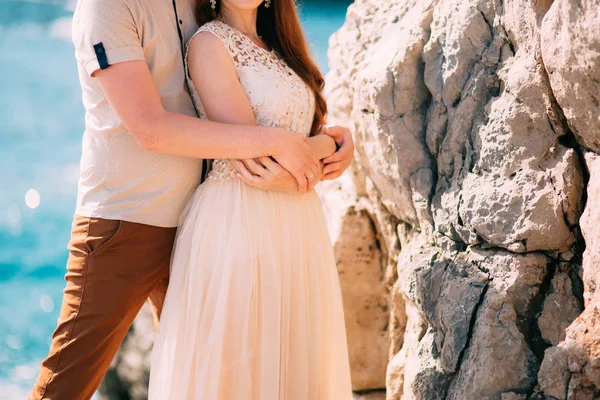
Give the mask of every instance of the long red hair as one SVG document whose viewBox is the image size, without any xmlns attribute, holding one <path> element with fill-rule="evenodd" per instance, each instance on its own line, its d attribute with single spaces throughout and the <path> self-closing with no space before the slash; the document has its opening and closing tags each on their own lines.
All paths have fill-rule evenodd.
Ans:
<svg viewBox="0 0 600 400">
<path fill-rule="evenodd" d="M 258 7 L 257 18 L 257 32 L 268 46 L 274 49 L 287 64 L 308 86 L 314 94 L 316 102 L 315 114 L 310 134 L 316 134 L 322 128 L 327 112 L 327 105 L 322 94 L 324 83 L 323 75 L 310 55 L 307 42 L 303 33 L 298 17 L 294 0 L 272 0 L 269 9 L 263 3 Z M 221 12 L 221 0 L 217 0 L 216 9 L 212 9 L 210 0 L 197 0 L 196 11 L 197 24 L 202 25 L 215 19 Z"/>
</svg>

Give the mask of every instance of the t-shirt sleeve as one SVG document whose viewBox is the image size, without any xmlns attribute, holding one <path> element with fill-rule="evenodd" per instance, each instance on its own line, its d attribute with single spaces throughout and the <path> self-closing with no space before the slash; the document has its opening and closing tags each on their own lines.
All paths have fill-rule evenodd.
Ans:
<svg viewBox="0 0 600 400">
<path fill-rule="evenodd" d="M 72 34 L 76 58 L 84 67 L 90 76 L 99 69 L 105 69 L 114 64 L 128 61 L 145 60 L 144 53 L 135 19 L 129 6 L 122 0 L 79 0 L 73 19 Z"/>
</svg>

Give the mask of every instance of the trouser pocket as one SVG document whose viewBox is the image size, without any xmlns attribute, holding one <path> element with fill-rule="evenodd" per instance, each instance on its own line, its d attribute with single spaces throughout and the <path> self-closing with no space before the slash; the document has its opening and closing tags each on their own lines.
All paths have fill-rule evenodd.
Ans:
<svg viewBox="0 0 600 400">
<path fill-rule="evenodd" d="M 122 221 L 118 220 L 112 220 L 97 218 L 84 217 L 76 215 L 73 222 L 71 239 L 69 245 L 69 249 L 73 255 L 92 255 L 103 251 L 109 248 L 118 241 L 119 235 L 122 225 Z"/>
</svg>

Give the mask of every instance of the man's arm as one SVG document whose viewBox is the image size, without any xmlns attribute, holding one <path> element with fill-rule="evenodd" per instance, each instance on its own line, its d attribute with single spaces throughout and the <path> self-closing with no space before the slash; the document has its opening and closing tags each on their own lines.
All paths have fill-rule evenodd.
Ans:
<svg viewBox="0 0 600 400">
<path fill-rule="evenodd" d="M 130 7 L 134 0 L 85 0 L 79 1 L 73 17 L 72 32 L 76 58 L 88 74 L 96 79 L 111 105 L 140 146 L 149 150 L 197 158 L 244 158 L 271 155 L 295 176 L 301 189 L 307 190 L 307 177 L 319 170 L 319 164 L 301 135 L 270 129 L 219 124 L 165 111 L 146 62 L 142 41 L 138 33 L 145 27 L 136 25 L 144 19 L 136 18 L 137 7 Z"/>
<path fill-rule="evenodd" d="M 317 159 L 301 134 L 291 133 L 281 129 L 217 123 L 166 111 L 163 106 L 149 69 L 144 61 L 132 61 L 115 64 L 94 74 L 111 105 L 140 146 L 148 150 L 195 158 L 236 158 L 241 159 L 271 156 L 294 176 L 302 193 L 312 186 L 306 177 L 319 173 L 320 167 Z"/>
<path fill-rule="evenodd" d="M 337 126 L 325 128 L 322 134 L 309 138 L 307 141 L 321 160 L 323 158 L 324 168 L 312 178 L 314 184 L 321 180 L 332 180 L 338 178 L 350 165 L 352 161 L 354 152 L 354 143 L 351 133 L 348 128 Z M 269 159 L 262 159 L 257 160 L 247 160 L 236 163 L 236 166 L 241 178 L 251 185 L 267 190 L 273 190 L 289 192 L 296 192 L 295 183 L 292 176 L 284 169 L 276 163 Z M 330 143 L 325 142 L 321 142 L 323 135 L 334 139 L 337 149 L 334 154 Z"/>
<path fill-rule="evenodd" d="M 270 159 L 263 157 L 259 159 L 238 161 L 234 164 L 240 176 L 246 183 L 264 190 L 294 193 L 298 193 L 298 187 L 295 180 L 292 175 L 278 164 Z M 318 159 L 323 159 L 333 154 L 336 150 L 336 144 L 333 138 L 323 133 L 318 135 L 307 138 L 306 141 L 316 155 Z M 323 173 L 323 167 L 319 172 L 310 178 L 309 182 L 315 185 L 322 179 Z"/>
</svg>

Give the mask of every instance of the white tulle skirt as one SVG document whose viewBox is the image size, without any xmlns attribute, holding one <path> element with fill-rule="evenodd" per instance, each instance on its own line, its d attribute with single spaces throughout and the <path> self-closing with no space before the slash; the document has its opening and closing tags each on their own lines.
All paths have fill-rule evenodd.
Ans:
<svg viewBox="0 0 600 400">
<path fill-rule="evenodd" d="M 335 262 L 320 200 L 315 192 L 300 196 L 265 191 L 251 187 L 236 178 L 225 181 L 213 181 L 203 184 L 194 195 L 182 218 L 173 255 L 171 278 L 152 358 L 149 398 L 155 400 L 347 400 L 352 399 L 346 337 L 340 289 Z"/>
</svg>

